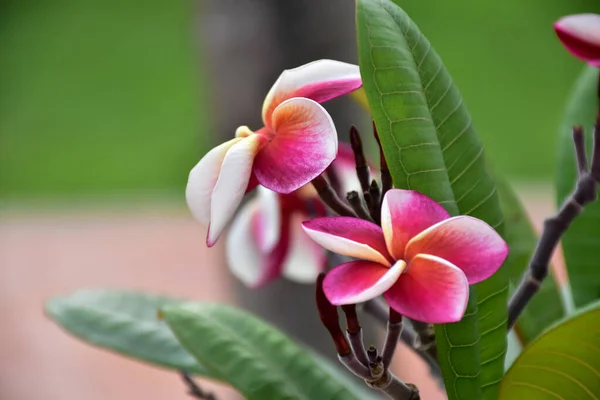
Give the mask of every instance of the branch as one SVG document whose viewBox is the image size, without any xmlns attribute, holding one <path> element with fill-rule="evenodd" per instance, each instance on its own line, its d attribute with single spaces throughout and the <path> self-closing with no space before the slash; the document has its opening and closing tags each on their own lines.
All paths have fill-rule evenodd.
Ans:
<svg viewBox="0 0 600 400">
<path fill-rule="evenodd" d="M 421 349 L 419 337 L 412 327 L 405 326 L 400 335 L 400 340 L 413 350 L 429 367 L 431 374 L 441 382 L 441 371 L 436 358 L 422 348 Z M 363 310 L 374 317 L 378 321 L 382 324 L 388 324 L 388 317 L 387 308 L 380 299 L 374 299 L 363 303 Z"/>
<path fill-rule="evenodd" d="M 532 256 L 529 262 L 528 268 L 508 305 L 508 330 L 512 328 L 525 307 L 531 299 L 537 292 L 548 273 L 550 259 L 561 237 L 567 230 L 572 222 L 583 210 L 584 206 L 596 200 L 597 196 L 596 190 L 600 179 L 600 124 L 597 119 L 594 131 L 593 153 L 591 168 L 588 167 L 585 148 L 583 128 L 579 126 L 573 127 L 573 139 L 578 170 L 578 179 L 574 191 L 565 201 L 556 215 L 545 220 L 543 231 Z"/>
<path fill-rule="evenodd" d="M 218 400 L 213 393 L 203 391 L 199 386 L 188 373 L 184 371 L 180 371 L 180 374 L 183 380 L 187 387 L 188 391 L 187 393 L 192 397 L 203 400 Z"/>
<path fill-rule="evenodd" d="M 343 216 L 357 217 L 355 213 L 347 204 L 342 201 L 334 190 L 323 176 L 320 175 L 311 181 L 322 201 L 328 206 L 335 212 L 340 215 Z"/>
</svg>

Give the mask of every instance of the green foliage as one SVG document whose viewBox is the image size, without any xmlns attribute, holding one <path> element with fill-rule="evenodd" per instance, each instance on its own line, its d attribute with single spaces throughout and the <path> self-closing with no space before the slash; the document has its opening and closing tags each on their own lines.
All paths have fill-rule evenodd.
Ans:
<svg viewBox="0 0 600 400">
<path fill-rule="evenodd" d="M 501 206 L 505 220 L 504 231 L 504 236 L 510 248 L 510 253 L 503 267 L 509 272 L 510 293 L 514 292 L 528 266 L 529 260 L 537 241 L 537 236 L 519 200 L 508 183 L 496 175 L 496 185 Z M 529 303 L 518 320 L 515 329 L 522 344 L 526 345 L 534 339 L 550 325 L 563 317 L 565 313 L 556 284 L 550 274 L 538 292 Z"/>
<path fill-rule="evenodd" d="M 582 306 L 600 298 L 600 275 L 598 265 L 598 250 L 600 246 L 600 202 L 595 202 L 586 206 L 583 212 L 571 225 L 563 237 L 562 244 L 570 282 L 576 306 Z M 598 76 L 598 68 L 586 67 L 582 74 L 576 83 L 568 100 L 563 120 L 559 130 L 558 143 L 559 153 L 556 180 L 557 204 L 560 206 L 566 197 L 573 191 L 577 179 L 576 164 L 572 139 L 572 126 L 581 125 L 585 128 L 587 147 L 590 151 L 593 135 L 593 128 L 598 108 L 597 88 Z"/>
<path fill-rule="evenodd" d="M 452 214 L 466 214 L 482 219 L 501 232 L 503 221 L 494 183 L 487 170 L 482 147 L 461 96 L 439 57 L 415 24 L 402 9 L 389 0 L 358 0 L 357 23 L 360 67 L 365 90 L 396 187 L 417 190 L 439 202 Z M 496 399 L 497 386 L 503 374 L 506 349 L 507 292 L 508 288 L 507 272 L 503 267 L 496 275 L 472 288 L 466 315 L 460 323 L 436 326 L 436 335 L 440 362 L 449 399 Z"/>
<path fill-rule="evenodd" d="M 310 352 L 297 345 L 281 332 L 255 317 L 233 308 L 217 304 L 189 303 L 165 307 L 163 311 L 166 321 L 184 347 L 192 354 L 210 371 L 219 376 L 223 377 L 249 400 L 275 399 L 280 400 L 343 400 L 362 399 L 366 400 L 371 397 L 363 394 L 340 373 L 332 374 L 329 367 L 322 367 L 323 360 L 312 356 Z"/>
<path fill-rule="evenodd" d="M 552 179 L 555 168 L 556 141 L 549 138 L 560 121 L 560 114 L 573 79 L 581 67 L 581 62 L 568 54 L 553 32 L 552 23 L 562 16 L 577 13 L 600 13 L 600 3 L 596 0 L 513 0 L 493 1 L 395 0 L 419 25 L 421 30 L 435 46 L 464 98 L 485 146 L 487 154 L 502 173 L 520 179 Z"/>
<path fill-rule="evenodd" d="M 159 320 L 157 313 L 161 307 L 178 303 L 181 301 L 161 296 L 127 291 L 80 290 L 68 296 L 55 298 L 49 301 L 46 306 L 47 314 L 58 324 L 70 333 L 89 343 L 163 367 L 183 370 L 215 379 L 216 375 L 208 373 L 187 351 L 183 349 L 165 323 Z"/>
<path fill-rule="evenodd" d="M 549 400 L 558 399 L 567 400 L 600 398 L 600 302 L 595 304 L 551 328 L 524 350 L 506 374 L 501 383 L 500 400 L 526 399 L 531 400 Z"/>
<path fill-rule="evenodd" d="M 203 113 L 198 96 L 191 13 L 193 9 L 190 1 L 167 2 L 152 0 L 141 3 L 132 1 L 113 1 L 97 2 L 68 0 L 59 2 L 34 1 L 30 2 L 4 1 L 0 17 L 0 45 L 3 54 L 0 63 L 0 193 L 1 199 L 34 196 L 106 194 L 161 190 L 181 193 L 190 169 L 199 158 L 207 141 L 206 132 L 201 132 Z"/>
</svg>

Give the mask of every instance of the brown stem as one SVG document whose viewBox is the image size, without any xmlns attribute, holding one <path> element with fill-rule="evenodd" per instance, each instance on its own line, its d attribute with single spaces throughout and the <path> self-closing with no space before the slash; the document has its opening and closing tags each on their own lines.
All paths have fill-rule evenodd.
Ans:
<svg viewBox="0 0 600 400">
<path fill-rule="evenodd" d="M 393 188 L 393 181 L 384 154 L 383 150 L 377 130 L 375 122 L 373 120 L 373 130 L 375 138 L 379 147 L 380 165 L 380 169 L 382 185 L 381 196 L 381 202 L 389 189 Z"/>
<path fill-rule="evenodd" d="M 356 214 L 359 218 L 367 220 L 371 222 L 375 222 L 373 220 L 365 208 L 361 199 L 357 191 L 352 191 L 347 193 L 346 199 Z"/>
<path fill-rule="evenodd" d="M 352 126 L 350 129 L 350 141 L 352 149 L 354 153 L 357 177 L 358 177 L 361 187 L 362 191 L 365 192 L 369 190 L 370 173 L 367 161 L 365 157 L 361 138 L 359 133 L 356 127 Z"/>
<path fill-rule="evenodd" d="M 180 371 L 180 374 L 183 380 L 187 387 L 188 391 L 187 393 L 192 397 L 203 400 L 217 400 L 214 394 L 205 391 L 201 389 L 199 385 L 194 381 L 190 374 L 184 371 Z"/>
<path fill-rule="evenodd" d="M 600 180 L 600 124 L 597 120 L 594 132 L 594 146 L 593 150 L 591 168 L 588 168 L 588 163 L 585 154 L 585 147 L 583 129 L 579 126 L 573 127 L 573 140 L 578 170 L 578 179 L 574 190 L 565 201 L 556 215 L 545 220 L 543 231 L 532 256 L 529 262 L 528 268 L 515 292 L 509 302 L 508 330 L 512 328 L 525 307 L 537 292 L 548 273 L 550 259 L 561 237 L 567 230 L 574 219 L 582 212 L 585 205 L 595 201 L 597 197 L 597 187 Z"/>
<path fill-rule="evenodd" d="M 313 179 L 312 183 L 322 201 L 328 206 L 335 212 L 340 215 L 343 216 L 357 217 L 353 210 L 345 203 L 341 200 L 333 189 L 322 175 L 320 175 L 314 179 Z"/>
</svg>

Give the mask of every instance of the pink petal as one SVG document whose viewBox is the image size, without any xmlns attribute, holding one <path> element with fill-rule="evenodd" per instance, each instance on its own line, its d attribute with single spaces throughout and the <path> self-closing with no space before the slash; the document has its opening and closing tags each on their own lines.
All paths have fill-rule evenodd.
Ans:
<svg viewBox="0 0 600 400">
<path fill-rule="evenodd" d="M 411 260 L 405 272 L 397 281 L 384 295 L 389 305 L 399 313 L 408 317 L 422 322 L 439 324 L 459 321 L 463 316 L 466 309 L 469 293 L 468 281 L 462 271 L 447 261 L 434 256 L 421 254 Z"/>
<path fill-rule="evenodd" d="M 478 219 L 467 216 L 458 216 L 441 222 L 433 226 L 412 239 L 406 247 L 406 261 L 420 254 L 430 254 L 445 259 L 462 270 L 468 279 L 469 284 L 477 283 L 486 279 L 495 273 L 500 267 L 508 255 L 508 246 L 496 231 L 486 223 Z"/>
<path fill-rule="evenodd" d="M 262 112 L 263 120 L 266 126 L 271 126 L 271 115 L 280 104 L 293 97 L 305 97 L 321 103 L 354 91 L 362 86 L 359 66 L 332 60 L 318 60 L 293 69 L 287 70 L 283 72 L 270 90 L 265 99 Z"/>
<path fill-rule="evenodd" d="M 231 147 L 224 157 L 221 169 L 211 197 L 210 222 L 207 238 L 207 244 L 210 248 L 214 244 L 226 226 L 233 216 L 245 193 L 251 176 L 253 162 L 256 155 L 266 140 L 264 136 L 255 134 L 242 139 Z"/>
<path fill-rule="evenodd" d="M 275 135 L 271 142 L 263 148 L 257 156 L 255 161 L 254 172 L 262 185 L 276 192 L 286 194 L 291 192 L 308 183 L 323 172 L 335 158 L 337 150 L 337 134 L 331 118 L 324 108 L 314 101 L 303 98 L 293 98 L 282 103 L 273 114 L 273 127 Z"/>
<path fill-rule="evenodd" d="M 198 163 L 190 172 L 186 189 L 186 199 L 191 212 L 198 221 L 207 225 L 210 224 L 211 197 L 220 173 L 224 158 L 228 150 L 242 139 L 236 138 L 224 143 L 210 150 Z"/>
<path fill-rule="evenodd" d="M 302 223 L 305 232 L 316 242 L 328 250 L 346 256 L 368 260 L 388 266 L 392 264 L 392 259 L 387 251 L 381 228 L 373 223 L 360 219 L 349 217 L 332 217 L 328 218 L 316 218 Z"/>
<path fill-rule="evenodd" d="M 382 204 L 381 217 L 381 224 L 389 252 L 396 259 L 403 259 L 406 244 L 415 236 L 424 230 L 437 223 L 445 219 L 449 218 L 449 214 L 443 207 L 433 200 L 426 196 L 418 192 L 410 190 L 392 189 L 386 193 Z"/>
<path fill-rule="evenodd" d="M 226 251 L 227 263 L 232 273 L 248 287 L 258 287 L 276 278 L 280 275 L 284 258 L 287 251 L 288 237 L 286 233 L 278 234 L 280 238 L 271 252 L 263 252 L 253 234 L 251 227 L 255 224 L 254 220 L 259 216 L 260 205 L 258 199 L 254 198 L 245 204 L 232 222 L 226 241 Z"/>
<path fill-rule="evenodd" d="M 290 243 L 283 265 L 282 273 L 284 277 L 293 281 L 301 283 L 314 283 L 319 273 L 324 271 L 326 264 L 326 260 L 325 251 L 306 234 L 302 227 L 302 221 L 308 218 L 300 213 L 296 213 L 292 215 L 290 223 Z"/>
<path fill-rule="evenodd" d="M 337 305 L 354 304 L 370 300 L 380 295 L 388 290 L 398 279 L 403 271 L 406 267 L 406 263 L 400 260 L 390 268 L 384 266 L 380 264 L 362 260 L 342 264 L 330 271 L 326 276 L 323 283 L 323 289 L 325 294 L 333 305 Z"/>
<path fill-rule="evenodd" d="M 575 56 L 586 61 L 593 66 L 599 66 L 600 62 L 600 16 L 595 14 L 578 14 L 564 17 L 557 21 L 554 25 L 555 30 L 559 38 L 568 50 Z"/>
<path fill-rule="evenodd" d="M 280 239 L 281 209 L 278 194 L 259 185 L 256 194 L 256 200 L 258 204 L 258 211 L 253 223 L 253 233 L 257 243 L 262 252 L 268 253 L 273 249 Z"/>
</svg>

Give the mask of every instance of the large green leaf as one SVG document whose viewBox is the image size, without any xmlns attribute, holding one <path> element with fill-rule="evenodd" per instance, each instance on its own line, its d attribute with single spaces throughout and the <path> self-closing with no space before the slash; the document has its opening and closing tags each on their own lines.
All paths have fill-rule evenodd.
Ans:
<svg viewBox="0 0 600 400">
<path fill-rule="evenodd" d="M 505 218 L 504 236 L 510 248 L 510 252 L 504 266 L 509 275 L 510 293 L 514 292 L 528 266 L 529 260 L 537 241 L 537 236 L 520 201 L 508 183 L 496 174 L 495 179 L 503 214 Z M 551 324 L 562 318 L 565 314 L 559 291 L 551 273 L 543 283 L 540 289 L 523 311 L 516 324 L 515 330 L 522 344 L 526 345 L 534 339 Z"/>
<path fill-rule="evenodd" d="M 67 296 L 54 298 L 46 304 L 47 314 L 57 323 L 70 333 L 89 343 L 118 352 L 122 354 L 165 367 L 183 370 L 215 379 L 215 375 L 207 372 L 179 343 L 166 324 L 158 319 L 157 312 L 161 307 L 172 304 L 178 304 L 180 300 L 150 294 L 113 290 L 81 290 Z"/>
<path fill-rule="evenodd" d="M 600 202 L 595 202 L 586 206 L 583 212 L 572 224 L 562 239 L 562 244 L 575 304 L 581 306 L 600 298 L 600 277 L 598 266 L 598 250 L 600 246 Z M 591 147 L 593 126 L 598 108 L 597 88 L 598 76 L 598 68 L 587 67 L 577 81 L 569 98 L 559 133 L 558 142 L 559 154 L 556 180 L 557 198 L 557 204 L 561 204 L 574 188 L 577 177 L 571 130 L 573 125 L 582 125 L 586 130 L 586 141 L 589 150 Z"/>
<path fill-rule="evenodd" d="M 212 372 L 223 377 L 249 400 L 262 400 L 266 399 L 279 400 L 334 400 L 367 399 L 371 397 L 350 389 L 354 386 L 337 374 L 332 374 L 328 366 L 324 368 L 322 359 L 314 357 L 310 352 L 297 345 L 281 332 L 264 322 L 242 311 L 225 305 L 202 303 L 189 303 L 164 307 L 163 312 L 166 321 L 184 347 Z"/>
<path fill-rule="evenodd" d="M 439 57 L 415 24 L 400 7 L 388 0 L 358 0 L 357 22 L 360 68 L 366 93 L 396 187 L 418 190 L 442 204 L 452 214 L 467 214 L 482 219 L 502 233 L 503 220 L 494 183 L 486 168 L 482 146 L 458 91 Z M 493 277 L 473 287 L 466 315 L 460 323 L 437 326 L 436 330 L 439 358 L 449 399 L 496 399 L 497 386 L 504 372 L 504 358 L 506 351 L 506 333 L 508 280 L 505 269 L 501 268 Z"/>
<path fill-rule="evenodd" d="M 551 328 L 524 350 L 509 370 L 501 382 L 500 400 L 524 399 L 531 400 L 567 400 L 600 399 L 600 303 L 596 303 Z"/>
</svg>

